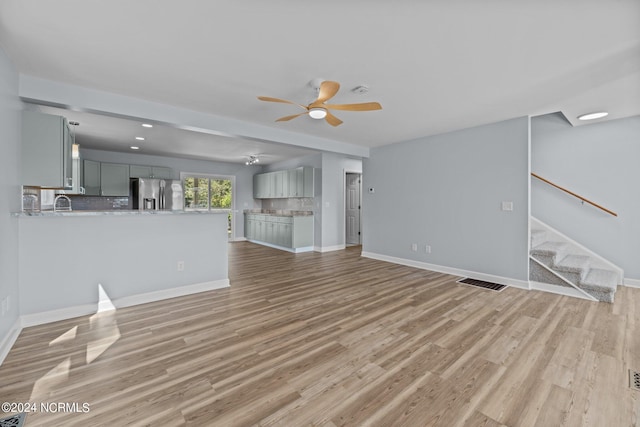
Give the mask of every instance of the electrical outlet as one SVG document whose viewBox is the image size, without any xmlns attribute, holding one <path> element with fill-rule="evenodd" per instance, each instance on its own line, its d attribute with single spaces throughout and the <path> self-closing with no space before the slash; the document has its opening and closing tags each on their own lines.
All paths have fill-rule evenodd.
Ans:
<svg viewBox="0 0 640 427">
<path fill-rule="evenodd" d="M 184 261 L 178 261 L 177 266 L 177 271 L 184 271 L 185 265 Z"/>
<path fill-rule="evenodd" d="M 431 252 L 431 247 L 430 245 L 426 245 L 425 248 L 425 253 L 430 254 Z"/>
<path fill-rule="evenodd" d="M 413 243 L 411 246 L 411 250 L 415 252 L 418 250 L 418 246 L 417 243 Z"/>
</svg>

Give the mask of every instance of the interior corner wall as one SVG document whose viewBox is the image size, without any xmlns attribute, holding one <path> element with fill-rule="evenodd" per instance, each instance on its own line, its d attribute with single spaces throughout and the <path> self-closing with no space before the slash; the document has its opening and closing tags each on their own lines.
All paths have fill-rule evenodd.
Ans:
<svg viewBox="0 0 640 427">
<path fill-rule="evenodd" d="M 619 217 L 614 217 L 535 179 L 531 183 L 532 203 L 532 215 L 624 269 L 626 278 L 640 280 L 640 199 L 639 195 L 640 171 L 637 164 L 640 157 L 640 116 L 572 127 L 560 113 L 532 117 L 532 171 L 617 213 Z"/>
<path fill-rule="evenodd" d="M 0 300 L 4 300 L 8 297 L 9 305 L 8 310 L 0 319 L 0 354 L 2 345 L 12 332 L 12 328 L 19 318 L 18 255 L 19 244 L 18 237 L 18 220 L 10 214 L 21 210 L 21 189 L 19 183 L 20 143 L 20 112 L 23 107 L 18 97 L 18 75 L 5 53 L 0 48 L 0 140 L 2 145 L 0 159 Z"/>
<path fill-rule="evenodd" d="M 363 252 L 415 262 L 522 281 L 528 281 L 529 164 L 529 117 L 522 117 L 501 122 L 371 149 L 370 157 L 363 162 Z M 502 211 L 501 206 L 504 201 L 513 203 L 513 211 Z M 417 243 L 417 251 L 412 250 L 412 243 Z M 426 245 L 431 246 L 431 253 L 427 253 Z"/>
<path fill-rule="evenodd" d="M 333 153 L 322 153 L 322 199 L 321 203 L 322 219 L 321 217 L 322 230 L 321 247 L 326 250 L 344 248 L 346 239 L 345 232 L 345 208 L 344 204 L 345 178 L 345 171 L 362 173 L 362 159 L 358 158 L 351 158 L 341 155 Z"/>
</svg>

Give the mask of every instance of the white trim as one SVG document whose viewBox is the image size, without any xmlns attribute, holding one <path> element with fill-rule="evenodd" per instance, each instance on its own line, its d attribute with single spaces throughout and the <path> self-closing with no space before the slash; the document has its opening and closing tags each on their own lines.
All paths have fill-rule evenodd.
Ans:
<svg viewBox="0 0 640 427">
<path fill-rule="evenodd" d="M 116 309 L 141 304 L 203 292 L 222 288 L 229 287 L 229 279 L 222 279 L 215 281 L 207 282 L 184 286 L 146 293 L 128 296 L 113 300 L 113 303 Z M 98 309 L 98 303 L 80 305 L 66 308 L 31 314 L 21 316 L 21 324 L 23 328 L 33 326 L 84 316 L 96 313 Z"/>
<path fill-rule="evenodd" d="M 233 239 L 232 242 L 240 242 L 247 241 L 249 240 L 245 237 L 237 237 Z"/>
<path fill-rule="evenodd" d="M 285 247 L 277 245 L 262 241 L 249 239 L 244 239 L 249 242 L 269 247 L 276 249 L 294 253 L 310 252 L 314 250 L 314 247 L 310 246 L 306 247 L 292 248 Z"/>
<path fill-rule="evenodd" d="M 640 280 L 636 279 L 625 278 L 624 281 L 624 286 L 636 288 L 640 288 Z"/>
<path fill-rule="evenodd" d="M 113 300 L 113 303 L 116 308 L 121 308 L 158 301 L 161 300 L 179 297 L 228 287 L 230 286 L 229 279 L 222 279 L 219 280 L 172 288 L 169 289 L 134 295 L 124 297 Z"/>
<path fill-rule="evenodd" d="M 15 343 L 19 335 L 22 330 L 22 327 L 20 318 L 17 318 L 2 341 L 0 343 L 0 366 L 4 361 L 4 360 Z"/>
<path fill-rule="evenodd" d="M 539 282 L 534 281 L 530 281 L 531 287 L 532 290 L 536 290 L 546 292 L 567 296 L 574 297 L 595 302 L 599 301 L 592 297 L 588 298 L 582 293 L 577 291 L 578 289 L 571 287 L 567 287 Z"/>
<path fill-rule="evenodd" d="M 473 279 L 486 281 L 501 284 L 526 290 L 530 289 L 529 281 L 515 279 L 483 273 L 432 264 L 406 259 L 400 258 L 374 253 L 363 251 L 360 256 L 364 257 L 389 262 L 432 271 L 463 277 L 468 277 Z"/>
<path fill-rule="evenodd" d="M 335 251 L 347 249 L 345 244 L 340 245 L 331 246 L 319 247 L 316 246 L 312 249 L 316 252 L 322 252 L 320 253 Z"/>
<path fill-rule="evenodd" d="M 23 328 L 74 318 L 96 313 L 98 309 L 98 302 L 90 304 L 86 304 L 70 307 L 31 314 L 26 314 L 21 316 L 21 324 Z"/>
</svg>

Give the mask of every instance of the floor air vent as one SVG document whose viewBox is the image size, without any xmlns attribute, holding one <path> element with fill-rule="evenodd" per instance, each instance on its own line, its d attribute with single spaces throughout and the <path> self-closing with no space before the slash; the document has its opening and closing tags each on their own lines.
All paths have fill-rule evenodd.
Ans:
<svg viewBox="0 0 640 427">
<path fill-rule="evenodd" d="M 22 427 L 26 416 L 26 413 L 21 413 L 0 419 L 0 427 Z"/>
<path fill-rule="evenodd" d="M 464 278 L 457 281 L 457 282 L 473 286 L 491 290 L 499 292 L 508 286 L 489 282 L 468 278 Z"/>
<path fill-rule="evenodd" d="M 630 388 L 636 390 L 640 391 L 640 372 L 629 370 L 629 384 Z"/>
</svg>

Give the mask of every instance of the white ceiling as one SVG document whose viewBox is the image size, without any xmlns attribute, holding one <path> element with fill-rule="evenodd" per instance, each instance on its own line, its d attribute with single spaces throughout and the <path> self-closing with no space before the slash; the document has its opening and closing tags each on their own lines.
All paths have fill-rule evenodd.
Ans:
<svg viewBox="0 0 640 427">
<path fill-rule="evenodd" d="M 432 1 L 328 0 L 319 3 L 285 0 L 210 1 L 118 0 L 103 2 L 80 0 L 0 0 L 0 43 L 20 73 L 172 105 L 229 118 L 368 147 L 373 147 L 516 117 L 562 111 L 575 126 L 579 114 L 605 109 L 611 114 L 606 120 L 640 114 L 640 1 L 636 0 L 521 0 L 436 0 Z M 317 78 L 340 81 L 342 89 L 331 102 L 340 103 L 379 101 L 384 110 L 368 112 L 335 112 L 345 123 L 337 127 L 303 116 L 288 122 L 274 123 L 275 118 L 300 112 L 294 105 L 259 102 L 256 95 L 279 97 L 306 104 L 315 97 L 307 82 Z M 163 129 L 167 137 L 154 154 L 192 153 L 194 157 L 217 158 L 225 145 L 240 144 L 239 140 L 198 135 L 189 149 L 177 129 Z M 256 141 L 243 141 L 247 155 L 279 148 L 281 157 L 300 155 L 286 146 L 250 146 Z M 105 149 L 117 143 L 118 130 L 91 136 L 91 143 Z M 368 94 L 356 95 L 349 90 L 364 83 L 370 87 Z M 85 124 L 97 118 L 80 118 L 79 135 Z"/>
</svg>

